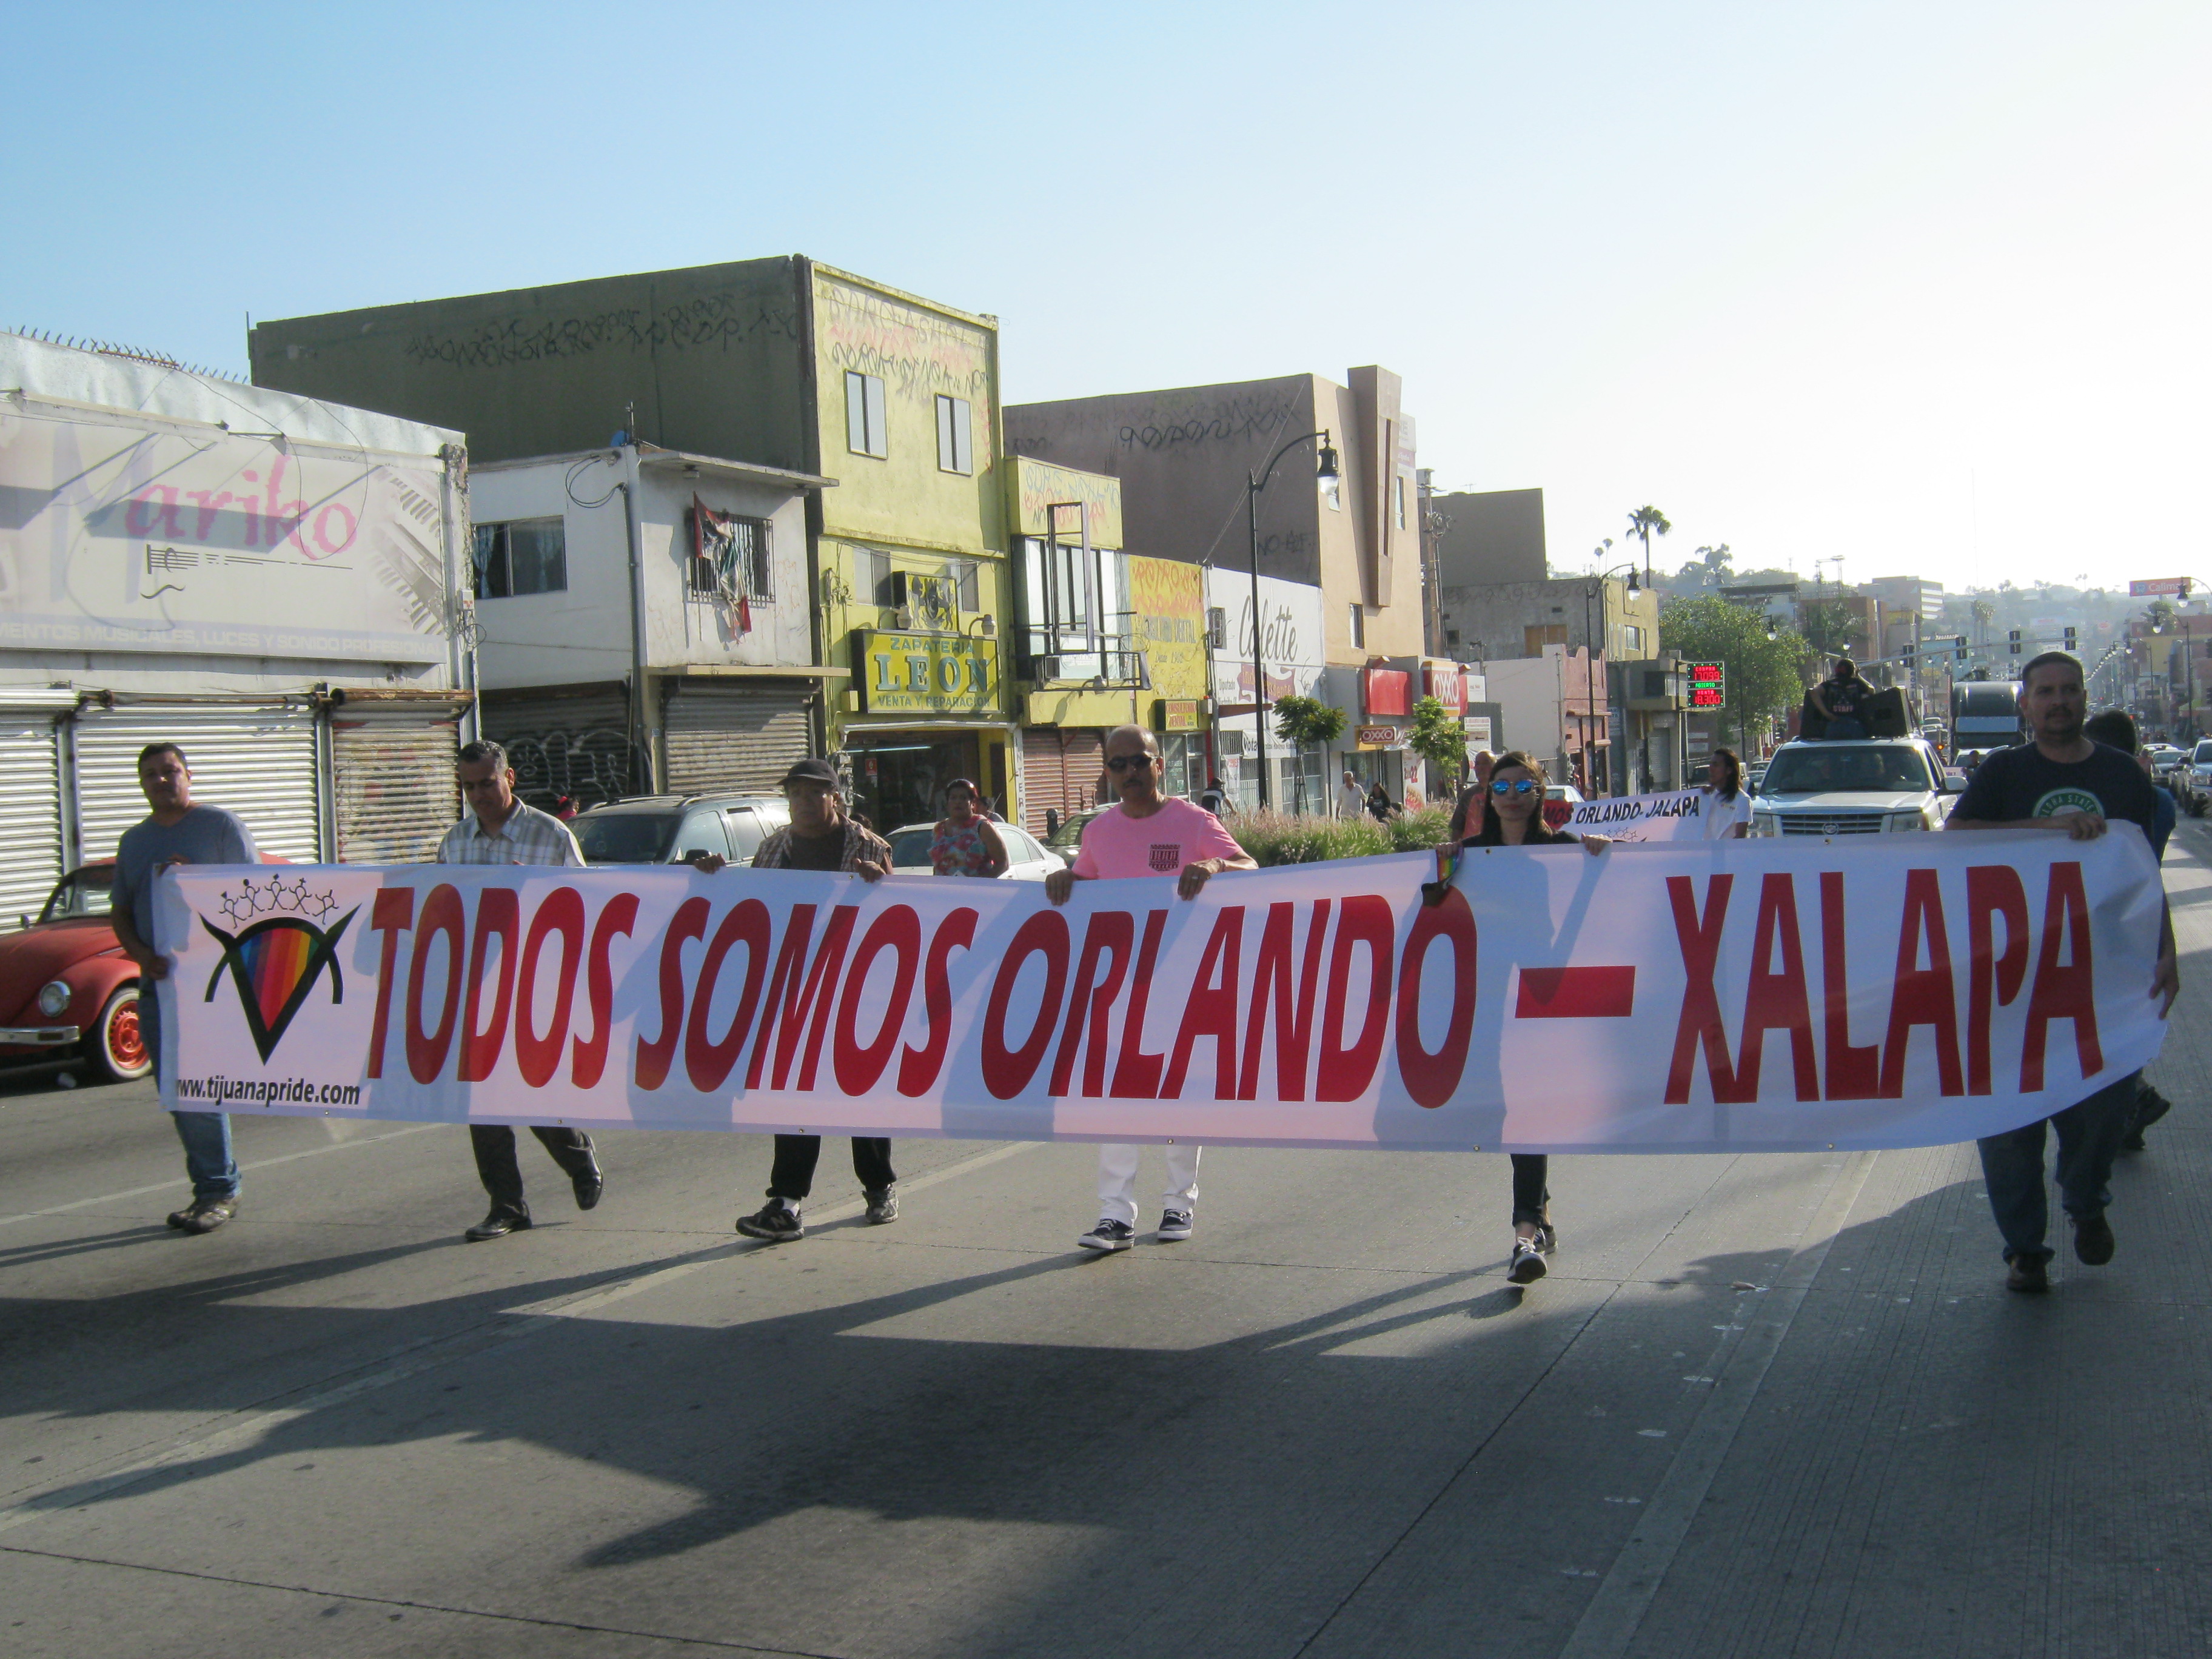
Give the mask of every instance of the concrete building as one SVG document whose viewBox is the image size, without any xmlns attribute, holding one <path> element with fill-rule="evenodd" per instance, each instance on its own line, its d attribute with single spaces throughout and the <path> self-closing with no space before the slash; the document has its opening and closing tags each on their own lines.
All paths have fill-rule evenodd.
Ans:
<svg viewBox="0 0 2212 1659">
<path fill-rule="evenodd" d="M 1522 489 L 1436 494 L 1430 498 L 1431 509 L 1442 520 L 1434 532 L 1441 586 L 1445 590 L 1477 585 L 1541 582 L 1549 575 L 1542 489 Z"/>
<path fill-rule="evenodd" d="M 775 666 L 812 683 L 813 742 L 847 766 L 861 809 L 884 825 L 934 813 L 936 792 L 952 775 L 970 775 L 1002 802 L 1016 796 L 1020 758 L 1000 639 L 1012 618 L 1000 458 L 997 322 L 792 256 L 263 323 L 252 331 L 252 356 L 256 383 L 362 402 L 469 430 L 479 460 L 496 462 L 623 447 L 611 433 L 672 451 L 839 484 L 808 497 L 808 648 Z M 627 680 L 629 720 L 650 757 L 667 749 L 648 685 Z M 783 688 L 750 687 L 766 720 Z"/>
<path fill-rule="evenodd" d="M 1125 393 L 1018 406 L 1006 412 L 1010 452 L 1121 480 L 1126 543 L 1149 555 L 1250 573 L 1250 544 L 1244 522 L 1249 480 L 1288 445 L 1256 501 L 1260 574 L 1317 588 L 1323 597 L 1322 659 L 1330 668 L 1326 694 L 1358 722 L 1372 713 L 1359 703 L 1362 669 L 1372 661 L 1419 661 L 1425 650 L 1413 421 L 1401 409 L 1399 376 L 1373 366 L 1351 370 L 1344 386 L 1311 374 L 1235 384 Z M 1279 804 L 1296 781 L 1287 755 L 1272 760 L 1262 793 Z M 1333 487 L 1316 488 L 1316 456 L 1324 441 L 1334 448 L 1341 472 Z"/>
<path fill-rule="evenodd" d="M 1610 708 L 1607 665 L 1585 648 L 1551 643 L 1534 656 L 1487 662 L 1483 676 L 1488 701 L 1498 707 L 1500 741 L 1491 746 L 1523 750 L 1544 763 L 1554 781 L 1577 783 L 1589 794 L 1609 792 L 1592 787 L 1593 773 L 1603 774 Z"/>
<path fill-rule="evenodd" d="M 185 749 L 198 798 L 239 811 L 264 851 L 295 861 L 404 862 L 425 858 L 458 814 L 453 754 L 471 704 L 465 459 L 459 432 L 193 374 L 172 365 L 0 334 L 0 783 L 10 806 L 0 845 L 0 917 L 36 913 L 63 871 L 114 854 L 121 832 L 147 814 L 136 763 L 145 744 L 173 740 Z"/>
<path fill-rule="evenodd" d="M 565 794 L 581 808 L 640 792 L 773 791 L 791 762 L 811 753 L 817 678 L 789 672 L 813 653 L 806 527 L 808 502 L 830 479 L 635 445 L 479 465 L 471 477 L 482 730 L 507 746 L 523 798 L 544 808 Z M 633 679 L 646 690 L 635 709 L 627 690 Z"/>
</svg>

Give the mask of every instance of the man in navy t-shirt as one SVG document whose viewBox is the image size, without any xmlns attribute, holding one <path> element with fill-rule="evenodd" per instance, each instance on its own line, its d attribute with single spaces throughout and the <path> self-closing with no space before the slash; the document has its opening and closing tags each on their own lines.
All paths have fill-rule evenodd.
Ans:
<svg viewBox="0 0 2212 1659">
<path fill-rule="evenodd" d="M 2101 836 L 2113 817 L 2133 822 L 2149 837 L 2157 817 L 2152 786 L 2132 758 L 2083 734 L 2087 700 L 2080 662 L 2069 654 L 2051 651 L 2030 659 L 2023 672 L 2019 705 L 2034 742 L 1991 753 L 1974 774 L 1947 824 L 1948 830 L 2039 829 L 2086 841 Z M 2114 1237 L 2106 1217 L 2111 1164 L 2133 1120 L 2138 1072 L 2116 1080 L 2046 1121 L 2056 1128 L 2061 1202 L 2074 1229 L 2075 1255 L 2087 1265 L 2104 1265 L 2114 1253 Z M 2048 1290 L 2047 1211 L 2044 1187 L 2045 1120 L 1978 1142 L 1990 1202 L 2006 1244 L 2008 1288 L 2023 1292 Z M 2162 921 L 2158 957 L 2149 988 L 2165 1018 L 2179 992 L 2178 963 L 2169 913 Z"/>
</svg>

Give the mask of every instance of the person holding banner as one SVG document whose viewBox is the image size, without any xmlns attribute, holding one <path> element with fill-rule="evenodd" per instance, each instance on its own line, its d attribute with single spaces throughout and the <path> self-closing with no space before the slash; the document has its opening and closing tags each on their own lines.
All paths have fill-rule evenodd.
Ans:
<svg viewBox="0 0 2212 1659">
<path fill-rule="evenodd" d="M 1751 819 L 1750 796 L 1741 788 L 1741 767 L 1738 757 L 1727 748 L 1716 748 L 1709 762 L 1707 783 L 1702 791 L 1701 819 L 1705 840 L 1741 839 L 1748 836 Z"/>
<path fill-rule="evenodd" d="M 479 740 L 463 746 L 457 754 L 459 782 L 468 811 L 444 836 L 433 861 L 441 864 L 581 867 L 586 864 L 573 833 L 562 820 L 520 801 L 512 792 L 515 776 L 501 744 Z M 464 1233 L 469 1242 L 488 1242 L 532 1226 L 517 1157 L 515 1131 L 506 1124 L 471 1124 L 470 1133 L 477 1169 L 492 1203 L 485 1218 Z M 568 1176 L 579 1210 L 588 1211 L 600 1202 L 605 1180 L 589 1134 L 572 1127 L 533 1125 L 531 1131 Z"/>
<path fill-rule="evenodd" d="M 2134 718 L 2124 709 L 2109 709 L 2093 716 L 2084 724 L 2084 734 L 2097 743 L 2110 746 L 2134 757 L 2139 768 L 2151 779 L 2155 811 L 2150 839 L 2154 857 L 2160 862 L 2178 821 L 2179 807 L 2171 791 L 2156 782 L 2147 757 L 2141 752 Z M 2172 1110 L 2171 1100 L 2139 1073 L 2135 1108 L 2120 1149 L 2134 1152 L 2147 1150 L 2142 1132 Z"/>
<path fill-rule="evenodd" d="M 893 868 L 890 845 L 855 819 L 848 809 L 839 774 L 827 760 L 807 758 L 793 763 L 780 784 L 790 808 L 791 823 L 763 838 L 750 868 L 842 872 L 872 884 Z M 735 1231 L 747 1237 L 778 1243 L 804 1237 L 802 1205 L 810 1194 L 821 1150 L 821 1136 L 776 1134 L 766 1203 L 758 1212 L 738 1218 Z M 892 1223 L 899 1215 L 889 1137 L 854 1136 L 850 1142 L 854 1171 L 863 1188 L 866 1218 L 872 1225 Z M 726 861 L 712 854 L 698 862 L 709 874 L 724 868 Z M 963 779 L 972 807 L 977 791 Z"/>
<path fill-rule="evenodd" d="M 1608 837 L 1595 835 L 1581 836 L 1547 829 L 1541 817 L 1547 779 L 1541 763 L 1516 750 L 1496 757 L 1483 798 L 1482 821 L 1478 831 L 1444 855 L 1448 864 L 1443 878 L 1424 895 L 1425 902 L 1440 902 L 1462 860 L 1461 847 L 1544 846 L 1579 842 L 1594 856 L 1611 844 Z M 1556 1249 L 1557 1235 L 1548 1216 L 1547 1155 L 1511 1153 L 1513 1244 L 1507 1271 L 1508 1282 L 1524 1286 L 1546 1275 L 1548 1255 Z"/>
<path fill-rule="evenodd" d="M 142 749 L 137 763 L 139 782 L 151 810 L 149 817 L 125 832 L 119 842 L 111 895 L 110 921 L 125 953 L 137 963 L 141 973 L 137 1014 L 141 1036 L 159 1082 L 163 1060 L 161 1006 L 169 986 L 169 963 L 154 950 L 153 882 L 163 870 L 190 864 L 254 864 L 259 859 L 250 829 L 234 812 L 191 799 L 190 769 L 184 751 L 173 743 L 156 743 Z M 193 1194 L 191 1204 L 166 1218 L 170 1227 L 193 1236 L 211 1232 L 234 1217 L 240 1206 L 241 1182 L 227 1113 L 177 1111 L 170 1115 L 183 1147 Z"/>
<path fill-rule="evenodd" d="M 2033 742 L 1991 752 L 1973 775 L 1945 826 L 1948 830 L 2038 830 L 2063 832 L 2081 842 L 2103 836 L 2114 817 L 2136 823 L 2148 838 L 2155 825 L 2155 805 L 2149 782 L 2131 758 L 2085 735 L 2086 693 L 2080 661 L 2064 652 L 2047 652 L 2028 660 L 2017 702 Z M 2057 1115 L 1978 1142 L 1990 1204 L 2004 1242 L 2008 1289 L 2029 1293 L 2048 1291 L 2047 1205 L 2044 1170 L 2046 1121 L 2056 1131 L 2057 1178 L 2078 1261 L 2093 1267 L 2108 1263 L 2115 1252 L 2114 1235 L 2105 1213 L 2112 1197 L 2107 1183 L 2116 1154 L 2133 1121 L 2140 1071 L 2120 1078 Z M 2164 913 L 2149 993 L 2166 1018 L 2179 989 L 2178 963 L 2169 908 Z"/>
<path fill-rule="evenodd" d="M 1046 896 L 1054 905 L 1066 904 L 1078 880 L 1176 878 L 1177 895 L 1186 900 L 1196 897 L 1211 877 L 1225 870 L 1255 870 L 1259 866 L 1213 815 L 1192 803 L 1162 793 L 1163 766 L 1155 736 L 1146 728 L 1126 725 L 1108 734 L 1104 760 L 1120 799 L 1117 806 L 1097 815 L 1086 824 L 1075 865 L 1047 876 Z M 1133 1245 L 1137 1212 L 1133 1194 L 1141 1146 L 1111 1143 L 1100 1146 L 1098 1186 L 1101 1215 L 1096 1227 L 1079 1238 L 1079 1247 L 1108 1253 Z M 1171 1141 L 1165 1148 L 1169 1188 L 1157 1237 L 1164 1243 L 1192 1237 L 1200 1146 Z"/>
</svg>

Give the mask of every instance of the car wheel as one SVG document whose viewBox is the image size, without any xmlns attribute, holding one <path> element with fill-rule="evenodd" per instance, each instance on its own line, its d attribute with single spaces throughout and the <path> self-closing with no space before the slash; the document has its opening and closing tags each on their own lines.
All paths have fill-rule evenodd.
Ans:
<svg viewBox="0 0 2212 1659">
<path fill-rule="evenodd" d="M 85 1052 L 94 1070 L 107 1081 L 131 1081 L 144 1077 L 152 1070 L 152 1058 L 146 1047 L 137 1011 L 139 990 L 135 984 L 120 988 L 110 997 L 85 1039 Z"/>
</svg>

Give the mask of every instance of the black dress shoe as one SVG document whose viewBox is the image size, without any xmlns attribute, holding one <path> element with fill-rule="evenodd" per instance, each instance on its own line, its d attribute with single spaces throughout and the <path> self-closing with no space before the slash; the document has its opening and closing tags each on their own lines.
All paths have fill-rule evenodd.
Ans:
<svg viewBox="0 0 2212 1659">
<path fill-rule="evenodd" d="M 483 1221 L 467 1230 L 465 1236 L 469 1242 L 483 1242 L 501 1237 L 516 1231 L 527 1230 L 533 1224 L 526 1213 L 495 1206 Z"/>
<path fill-rule="evenodd" d="M 572 1179 L 575 1200 L 579 1211 L 588 1211 L 595 1207 L 599 1201 L 604 1191 L 604 1175 L 595 1164 L 589 1171 L 575 1175 Z"/>
</svg>

